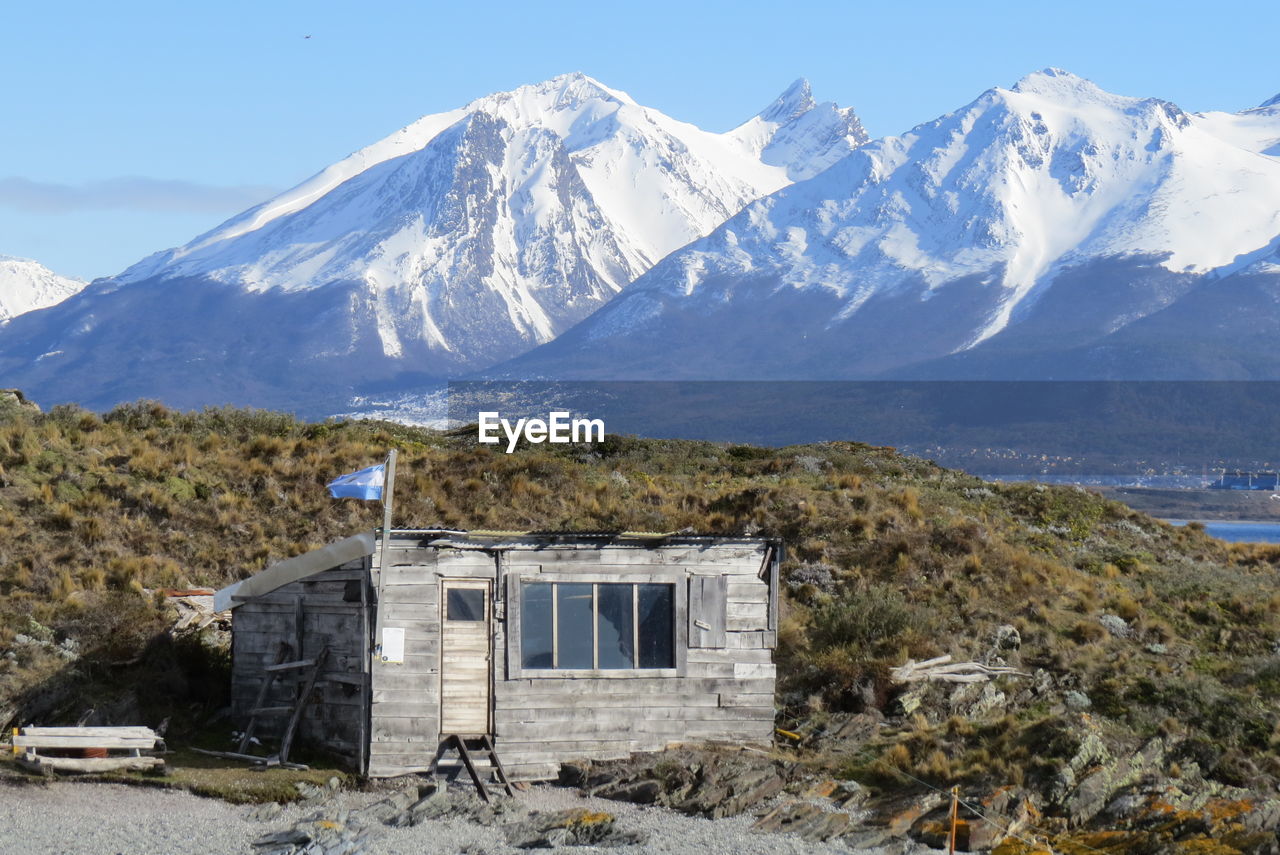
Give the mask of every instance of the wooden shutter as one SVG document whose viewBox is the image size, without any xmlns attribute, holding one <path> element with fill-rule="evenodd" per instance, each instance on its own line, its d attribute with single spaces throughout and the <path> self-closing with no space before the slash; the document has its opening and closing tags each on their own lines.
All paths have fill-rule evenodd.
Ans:
<svg viewBox="0 0 1280 855">
<path fill-rule="evenodd" d="M 688 611 L 688 647 L 693 648 L 724 648 L 726 644 L 726 619 L 727 581 L 724 576 L 692 576 L 689 580 Z"/>
</svg>

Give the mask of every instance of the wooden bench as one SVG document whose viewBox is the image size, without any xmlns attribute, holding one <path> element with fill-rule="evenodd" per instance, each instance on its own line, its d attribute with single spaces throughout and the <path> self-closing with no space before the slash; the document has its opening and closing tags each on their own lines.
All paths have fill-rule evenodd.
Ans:
<svg viewBox="0 0 1280 855">
<path fill-rule="evenodd" d="M 115 771 L 146 771 L 164 767 L 163 758 L 142 753 L 164 750 L 164 743 L 151 728 L 136 726 L 122 727 L 41 727 L 15 728 L 13 732 L 13 751 L 19 764 L 34 771 L 84 773 Z"/>
</svg>

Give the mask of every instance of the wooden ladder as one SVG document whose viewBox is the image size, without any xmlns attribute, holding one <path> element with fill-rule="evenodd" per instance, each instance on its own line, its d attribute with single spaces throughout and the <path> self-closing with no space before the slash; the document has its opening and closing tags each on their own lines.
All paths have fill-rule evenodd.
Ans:
<svg viewBox="0 0 1280 855">
<path fill-rule="evenodd" d="M 441 755 L 452 745 L 456 748 L 461 759 L 480 795 L 485 802 L 491 801 L 491 796 L 472 759 L 472 750 L 482 751 L 489 759 L 496 779 L 503 787 L 508 796 L 514 796 L 514 790 L 510 782 L 498 756 L 491 737 L 487 735 L 476 737 L 466 737 L 456 734 L 447 735 L 443 743 Z M 476 743 L 469 748 L 467 742 Z"/>
<path fill-rule="evenodd" d="M 238 754 L 246 755 L 260 718 L 290 715 L 282 737 L 280 751 L 267 759 L 268 765 L 287 764 L 294 736 L 304 708 L 308 702 L 328 655 L 328 648 L 326 644 L 314 658 L 291 661 L 280 661 L 266 667 L 263 682 L 250 713 L 250 717 L 238 747 Z M 293 672 L 301 672 L 302 691 L 298 693 L 292 705 L 265 706 L 272 689 L 281 678 Z M 279 659 L 283 659 L 286 650 L 282 649 Z"/>
</svg>

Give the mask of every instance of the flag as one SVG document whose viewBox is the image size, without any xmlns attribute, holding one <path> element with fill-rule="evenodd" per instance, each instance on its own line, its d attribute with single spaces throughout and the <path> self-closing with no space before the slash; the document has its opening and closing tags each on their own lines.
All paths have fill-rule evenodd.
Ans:
<svg viewBox="0 0 1280 855">
<path fill-rule="evenodd" d="M 365 500 L 382 500 L 386 464 L 379 464 L 355 472 L 339 476 L 326 485 L 334 498 L 350 497 Z"/>
</svg>

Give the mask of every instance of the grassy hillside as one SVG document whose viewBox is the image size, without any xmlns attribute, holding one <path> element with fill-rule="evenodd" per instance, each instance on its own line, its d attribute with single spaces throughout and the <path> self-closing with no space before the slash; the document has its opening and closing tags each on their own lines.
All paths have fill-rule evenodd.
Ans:
<svg viewBox="0 0 1280 855">
<path fill-rule="evenodd" d="M 380 523 L 380 505 L 330 498 L 322 485 L 333 476 L 377 462 L 391 445 L 401 450 L 394 525 L 505 529 L 612 529 L 777 535 L 789 545 L 779 658 L 785 724 L 814 734 L 853 714 L 910 712 L 846 751 L 833 742 L 814 760 L 874 783 L 903 770 L 929 783 L 1044 788 L 1092 733 L 1117 752 L 1161 735 L 1172 746 L 1168 764 L 1194 764 L 1206 781 L 1271 789 L 1280 778 L 1280 576 L 1280 549 L 1225 545 L 1193 527 L 1174 528 L 1082 490 L 1022 484 L 998 486 L 884 449 L 846 442 L 776 449 L 612 437 L 599 446 L 527 446 L 510 455 L 476 443 L 472 431 L 443 434 L 381 423 L 305 424 L 275 413 L 233 410 L 180 413 L 142 402 L 99 415 L 67 406 L 42 415 L 11 400 L 0 404 L 0 715 L 73 718 L 94 703 L 197 726 L 219 701 L 217 657 L 157 635 L 166 625 L 163 602 L 142 590 L 223 585 L 279 560 Z M 1001 659 L 1031 675 L 969 698 L 936 686 L 906 694 L 888 680 L 890 667 L 943 654 L 962 660 Z M 1019 644 L 996 643 L 1001 625 L 1016 628 Z"/>
</svg>

